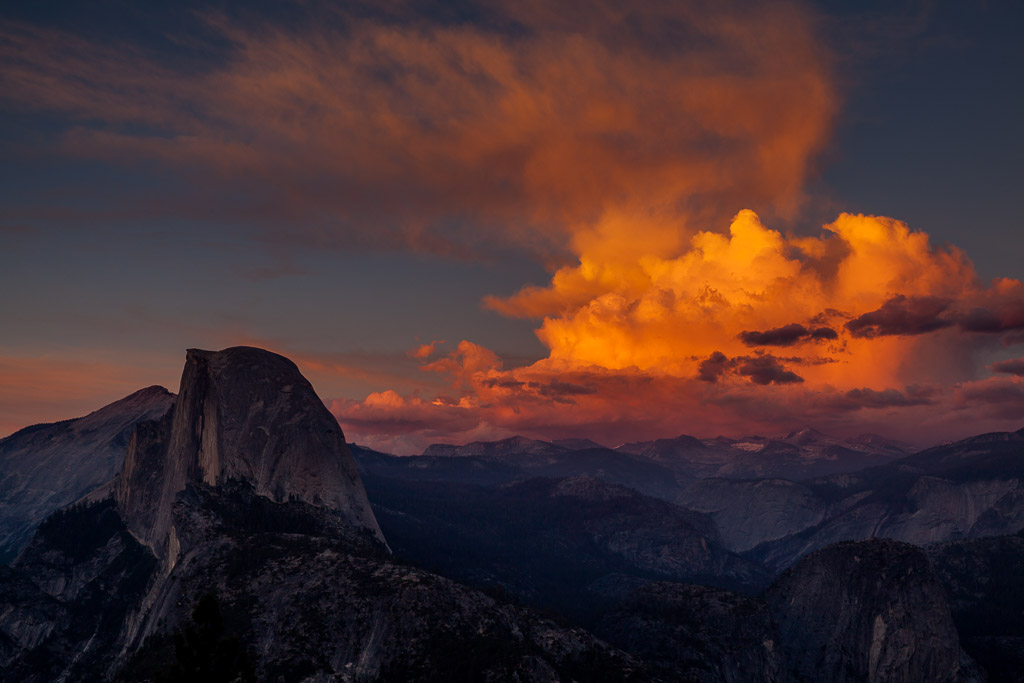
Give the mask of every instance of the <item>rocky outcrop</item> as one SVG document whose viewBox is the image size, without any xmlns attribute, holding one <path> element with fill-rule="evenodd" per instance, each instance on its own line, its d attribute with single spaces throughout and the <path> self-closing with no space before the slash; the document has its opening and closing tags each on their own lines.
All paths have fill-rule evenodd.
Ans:
<svg viewBox="0 0 1024 683">
<path fill-rule="evenodd" d="M 734 552 L 743 552 L 765 542 L 783 538 L 817 525 L 824 519 L 826 507 L 824 502 L 805 486 L 789 481 L 776 479 L 760 480 L 734 480 L 717 478 L 698 480 L 687 487 L 675 501 L 680 505 L 710 515 L 720 531 L 723 545 Z"/>
<path fill-rule="evenodd" d="M 1024 571 L 1024 531 L 1017 534 L 936 544 L 925 549 L 947 592 L 953 617 L 965 651 L 983 667 L 992 681 L 1024 682 L 1024 586 L 1021 581 Z"/>
<path fill-rule="evenodd" d="M 249 483 L 257 494 L 278 501 L 298 500 L 332 509 L 355 527 L 368 529 L 383 541 L 339 425 L 292 362 L 277 354 L 249 347 L 235 347 L 218 352 L 189 350 L 171 420 L 140 427 L 133 435 L 115 495 L 129 530 L 159 556 L 174 560 L 169 547 L 174 545 L 171 510 L 177 496 L 191 481 L 215 485 L 233 480 Z"/>
<path fill-rule="evenodd" d="M 152 385 L 81 418 L 29 427 L 0 440 L 0 563 L 11 560 L 29 539 L 37 525 L 52 512 L 71 503 L 108 482 L 118 473 L 124 459 L 125 448 L 135 425 L 140 422 L 159 418 L 171 408 L 175 397 L 162 387 Z"/>
<path fill-rule="evenodd" d="M 171 510 L 184 550 L 166 576 L 150 553 L 125 531 L 110 500 L 70 510 L 45 525 L 14 568 L 0 568 L 0 679 L 32 683 L 48 681 L 163 681 L 180 654 L 172 634 L 189 624 L 189 615 L 204 596 L 216 596 L 226 630 L 250 660 L 258 680 L 317 681 L 526 681 L 590 680 L 653 681 L 647 666 L 578 628 L 567 627 L 425 571 L 394 561 L 381 545 L 325 508 L 298 501 L 278 503 L 255 493 L 248 484 L 236 482 L 215 486 L 190 482 Z"/>
<path fill-rule="evenodd" d="M 371 474 L 364 479 L 378 519 L 396 556 L 460 581 L 512 595 L 523 602 L 585 622 L 608 600 L 590 588 L 611 575 L 640 580 L 663 579 L 698 583 L 759 592 L 770 579 L 761 567 L 721 547 L 711 520 L 706 516 L 589 476 L 560 480 L 536 479 L 493 487 L 449 483 L 383 479 Z"/>
<path fill-rule="evenodd" d="M 135 612 L 158 566 L 154 556 L 127 532 L 110 498 L 94 503 L 80 504 L 56 513 L 45 521 L 11 568 L 0 568 L 0 680 L 27 683 L 100 680 L 115 659 L 125 628 L 136 618 Z"/>
<path fill-rule="evenodd" d="M 976 681 L 979 676 L 973 663 L 960 650 L 959 641 L 942 585 L 921 548 L 885 539 L 833 545 L 810 555 L 782 575 L 767 591 L 767 601 L 778 629 L 779 644 L 791 675 L 802 681 Z"/>
<path fill-rule="evenodd" d="M 708 587 L 664 582 L 648 583 L 636 590 L 600 620 L 594 632 L 609 642 L 660 668 L 668 679 L 737 683 L 751 681 L 769 683 L 786 680 L 784 663 L 777 645 L 778 638 L 766 604 L 762 600 Z"/>
<path fill-rule="evenodd" d="M 808 553 L 838 542 L 871 538 L 889 538 L 922 546 L 930 543 L 1014 533 L 1024 528 L 1024 433 L 986 434 L 928 450 L 893 462 L 887 465 L 849 474 L 837 475 L 802 483 L 825 507 L 823 519 L 817 524 L 782 538 L 770 539 L 744 553 L 750 558 L 762 562 L 774 571 L 780 571 Z M 732 497 L 732 504 L 743 505 L 743 497 Z M 729 528 L 723 528 L 723 537 L 730 536 Z"/>
</svg>

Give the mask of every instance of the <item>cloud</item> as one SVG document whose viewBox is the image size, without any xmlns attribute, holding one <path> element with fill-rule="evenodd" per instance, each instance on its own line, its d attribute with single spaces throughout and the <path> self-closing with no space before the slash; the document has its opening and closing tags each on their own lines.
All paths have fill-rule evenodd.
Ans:
<svg viewBox="0 0 1024 683">
<path fill-rule="evenodd" d="M 856 337 L 874 338 L 878 336 L 901 335 L 919 335 L 952 326 L 955 322 L 943 316 L 951 304 L 951 300 L 932 296 L 909 297 L 899 294 L 886 301 L 879 309 L 865 313 L 846 323 L 846 328 Z"/>
<path fill-rule="evenodd" d="M 833 402 L 834 407 L 846 410 L 855 410 L 863 408 L 886 408 L 931 405 L 935 402 L 933 399 L 934 391 L 926 388 L 911 387 L 904 391 L 892 388 L 881 390 L 876 390 L 869 388 L 862 388 L 852 389 L 843 394 L 841 399 Z"/>
<path fill-rule="evenodd" d="M 708 357 L 700 361 L 698 368 L 698 379 L 705 382 L 717 382 L 719 378 L 733 367 L 733 361 L 720 352 L 716 350 Z"/>
<path fill-rule="evenodd" d="M 427 344 L 422 344 L 408 354 L 412 357 L 419 360 L 424 360 L 433 355 L 438 346 L 447 343 L 443 340 L 435 340 Z"/>
<path fill-rule="evenodd" d="M 745 330 L 739 333 L 739 338 L 748 346 L 790 346 L 807 341 L 821 341 L 838 339 L 838 333 L 830 327 L 820 327 L 809 329 L 803 325 L 795 323 L 791 323 L 783 326 L 763 331 L 751 331 Z"/>
<path fill-rule="evenodd" d="M 774 356 L 767 355 L 743 358 L 736 370 L 737 373 L 743 376 L 749 377 L 752 382 L 759 385 L 800 383 L 804 381 L 802 377 L 787 369 Z"/>
<path fill-rule="evenodd" d="M 992 334 L 1024 330 L 1024 282 L 1007 278 L 998 278 L 979 300 L 978 305 L 959 318 L 959 325 L 963 331 Z"/>
<path fill-rule="evenodd" d="M 992 369 L 997 372 L 1016 375 L 1024 377 L 1024 358 L 1018 358 L 1016 359 L 1007 360 L 997 362 L 992 365 Z"/>
<path fill-rule="evenodd" d="M 758 385 L 802 383 L 804 379 L 785 367 L 782 362 L 803 363 L 803 358 L 779 358 L 770 354 L 762 354 L 729 358 L 717 351 L 699 362 L 697 378 L 702 381 L 714 383 L 728 373 L 748 378 L 753 383 Z"/>
<path fill-rule="evenodd" d="M 599 257 L 583 252 L 578 265 L 560 268 L 547 288 L 528 288 L 494 306 L 507 313 L 545 314 L 536 334 L 550 348 L 548 358 L 522 367 L 507 367 L 493 352 L 464 340 L 454 352 L 423 367 L 448 376 L 456 404 L 476 415 L 475 435 L 523 433 L 540 438 L 586 433 L 611 443 L 688 432 L 704 435 L 778 431 L 778 425 L 809 423 L 851 432 L 881 431 L 913 442 L 961 436 L 981 428 L 1012 428 L 1017 385 L 995 387 L 977 383 L 993 341 L 1013 343 L 1013 314 L 1023 287 L 1014 279 L 982 286 L 965 254 L 954 248 L 933 248 L 926 234 L 890 218 L 844 214 L 815 237 L 786 236 L 765 226 L 753 211 L 740 211 L 726 233 L 697 232 L 676 256 Z M 961 324 L 966 313 L 980 307 L 999 312 L 1001 334 L 978 334 Z M 810 345 L 798 356 L 777 356 L 755 347 Z M 554 392 L 555 382 L 587 387 L 587 393 Z M 1009 401 L 1004 407 L 992 407 L 999 396 Z"/>
<path fill-rule="evenodd" d="M 996 378 L 989 379 L 964 384 L 956 388 L 955 397 L 957 407 L 966 411 L 976 410 L 980 408 L 987 420 L 998 419 L 1013 421 L 1018 424 L 1024 421 L 1024 383 L 1018 379 Z"/>
<path fill-rule="evenodd" d="M 547 358 L 513 368 L 493 351 L 466 339 L 441 356 L 434 341 L 394 360 L 403 369 L 420 367 L 429 381 L 385 368 L 385 358 L 312 354 L 298 361 L 342 394 L 358 384 L 365 399 L 331 403 L 346 429 L 375 443 L 411 448 L 426 439 L 457 440 L 524 432 L 618 440 L 699 430 L 745 431 L 808 416 L 841 426 L 849 414 L 902 413 L 911 429 L 940 433 L 926 410 L 948 407 L 953 398 L 912 393 L 907 386 L 956 387 L 958 418 L 978 425 L 983 397 L 1019 387 L 974 384 L 986 345 L 1019 343 L 1024 325 L 1024 283 L 1004 278 L 983 286 L 963 251 L 932 246 L 927 234 L 891 217 L 844 213 L 815 233 L 786 234 L 771 227 L 773 216 L 795 216 L 806 184 L 831 133 L 841 94 L 818 20 L 805 4 L 724 2 L 540 3 L 465 4 L 458 16 L 423 11 L 402 2 L 333 11 L 318 4 L 286 25 L 209 15 L 173 63 L 148 48 L 10 22 L 0 29 L 0 96 L 9 107 L 46 115 L 63 125 L 53 151 L 140 169 L 156 166 L 175 180 L 112 207 L 99 202 L 92 219 L 128 219 L 136 208 L 149 216 L 223 217 L 247 235 L 284 248 L 352 246 L 412 250 L 475 258 L 515 247 L 553 267 L 550 282 L 484 301 L 493 311 L 536 320 Z M 799 357 L 783 358 L 756 349 L 801 345 Z M 287 274 L 260 270 L 253 278 Z"/>
<path fill-rule="evenodd" d="M 679 213 L 716 221 L 746 203 L 786 210 L 795 206 L 814 158 L 826 143 L 837 104 L 828 51 L 819 38 L 815 16 L 799 3 L 618 3 L 604 0 L 588 5 L 526 2 L 468 3 L 456 19 L 409 4 L 351 9 L 310 5 L 287 23 L 204 14 L 182 45 L 183 59 L 171 61 L 140 44 L 93 41 L 80 35 L 11 22 L 0 32 L 0 96 L 12 107 L 55 114 L 68 124 L 59 144 L 65 152 L 131 165 L 155 160 L 189 189 L 181 197 L 166 183 L 143 201 L 146 210 L 199 218 L 213 212 L 247 230 L 258 225 L 265 239 L 316 245 L 362 245 L 472 256 L 483 250 L 511 244 L 546 256 L 563 255 L 585 243 L 604 240 L 607 226 L 622 220 L 645 222 L 631 249 L 673 249 L 679 242 Z"/>
</svg>

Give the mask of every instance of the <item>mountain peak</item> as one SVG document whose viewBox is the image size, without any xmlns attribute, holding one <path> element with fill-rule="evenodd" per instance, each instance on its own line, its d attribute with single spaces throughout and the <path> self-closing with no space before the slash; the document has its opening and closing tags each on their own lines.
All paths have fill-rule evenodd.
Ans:
<svg viewBox="0 0 1024 683">
<path fill-rule="evenodd" d="M 803 427 L 786 435 L 783 440 L 808 443 L 825 439 L 830 439 L 827 435 L 805 424 Z"/>
<path fill-rule="evenodd" d="M 171 528 L 171 508 L 178 493 L 192 482 L 214 486 L 227 481 L 241 481 L 251 486 L 255 493 L 278 502 L 297 500 L 335 510 L 355 526 L 367 528 L 383 541 L 340 427 L 291 360 L 260 348 L 239 346 L 216 352 L 189 348 L 178 394 L 172 413 L 160 423 L 141 424 L 131 439 L 116 495 L 131 531 L 161 555 Z"/>
<path fill-rule="evenodd" d="M 494 441 L 478 441 L 459 446 L 451 444 L 431 444 L 421 455 L 428 456 L 461 457 L 472 456 L 495 457 L 523 454 L 541 454 L 564 451 L 569 449 L 548 442 L 517 435 Z"/>
</svg>

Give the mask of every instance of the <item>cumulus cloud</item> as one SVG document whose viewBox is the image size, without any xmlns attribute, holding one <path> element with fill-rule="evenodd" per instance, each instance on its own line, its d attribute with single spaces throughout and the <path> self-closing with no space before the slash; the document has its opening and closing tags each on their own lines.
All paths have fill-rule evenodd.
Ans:
<svg viewBox="0 0 1024 683">
<path fill-rule="evenodd" d="M 546 308 L 537 336 L 551 349 L 548 358 L 528 366 L 506 368 L 495 354 L 468 342 L 424 368 L 449 375 L 460 405 L 472 406 L 480 420 L 476 427 L 497 434 L 524 432 L 540 437 L 594 432 L 608 442 L 691 431 L 706 436 L 714 428 L 726 433 L 768 432 L 785 420 L 891 433 L 911 439 L 1000 424 L 1014 413 L 1012 407 L 982 410 L 989 395 L 1013 399 L 1018 386 L 984 387 L 974 381 L 991 339 L 1012 343 L 1012 315 L 999 318 L 1003 334 L 978 334 L 963 324 L 965 312 L 980 308 L 1012 312 L 1021 290 L 1018 281 L 1002 280 L 984 287 L 962 251 L 932 248 L 926 235 L 890 218 L 843 214 L 817 237 L 786 236 L 763 225 L 756 213 L 742 210 L 731 222 L 728 233 L 698 232 L 678 256 L 599 261 L 582 253 L 579 265 L 558 270 L 547 289 L 529 288 L 501 302 L 502 311 L 525 314 Z M 798 356 L 773 355 L 764 348 L 805 345 Z M 558 382 L 587 387 L 587 393 L 544 390 Z"/>
<path fill-rule="evenodd" d="M 281 26 L 205 15 L 202 29 L 212 40 L 174 64 L 138 46 L 93 41 L 74 34 L 13 23 L 0 28 L 0 96 L 11 107 L 47 112 L 67 124 L 57 143 L 64 152 L 132 165 L 153 161 L 181 182 L 161 185 L 160 196 L 140 198 L 149 214 L 223 216 L 271 243 L 399 248 L 470 257 L 510 246 L 528 250 L 554 269 L 549 283 L 484 301 L 494 311 L 535 320 L 548 357 L 525 367 L 508 367 L 495 352 L 465 339 L 441 356 L 438 341 L 423 345 L 402 358 L 447 384 L 442 393 L 405 385 L 332 404 L 339 418 L 354 434 L 407 448 L 424 439 L 459 440 L 526 432 L 541 436 L 586 434 L 611 442 L 694 430 L 768 428 L 789 416 L 842 421 L 842 415 L 908 411 L 916 428 L 933 427 L 925 411 L 946 403 L 906 389 L 915 386 L 957 387 L 961 419 L 977 419 L 965 402 L 973 396 L 1014 395 L 1017 384 L 977 386 L 975 352 L 987 344 L 1024 342 L 1024 283 L 1006 278 L 984 286 L 961 250 L 932 246 L 927 234 L 893 218 L 844 213 L 815 234 L 782 234 L 760 216 L 794 215 L 806 181 L 829 137 L 839 100 L 830 53 L 806 4 L 730 2 L 548 3 L 530 1 L 469 5 L 457 22 L 402 2 L 326 12 L 314 2 L 312 14 Z M 325 374 L 353 376 L 358 370 L 343 359 L 318 365 Z M 799 347 L 792 359 L 765 353 L 764 349 Z"/>
</svg>

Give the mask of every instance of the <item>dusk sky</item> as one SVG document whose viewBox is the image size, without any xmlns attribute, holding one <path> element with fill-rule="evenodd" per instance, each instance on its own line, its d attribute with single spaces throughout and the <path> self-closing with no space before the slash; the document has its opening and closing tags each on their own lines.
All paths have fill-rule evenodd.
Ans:
<svg viewBox="0 0 1024 683">
<path fill-rule="evenodd" d="M 521 434 L 536 438 L 589 437 L 606 444 L 679 435 L 781 434 L 806 424 L 843 436 L 873 431 L 922 445 L 985 431 L 1024 428 L 1024 170 L 1024 4 L 1018 2 L 846 3 L 386 2 L 356 3 L 3 3 L 0 19 L 0 437 L 33 423 L 77 417 L 149 384 L 176 390 L 186 349 L 255 345 L 292 357 L 339 420 L 348 440 L 405 455 L 436 441 L 458 443 Z"/>
</svg>

